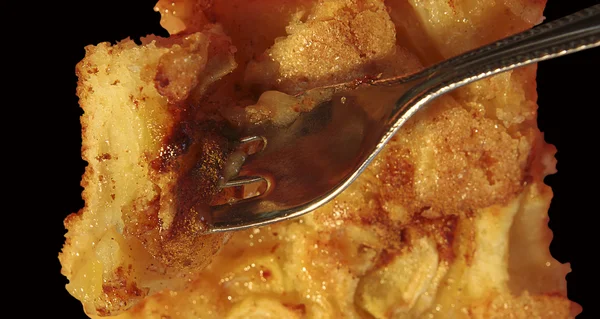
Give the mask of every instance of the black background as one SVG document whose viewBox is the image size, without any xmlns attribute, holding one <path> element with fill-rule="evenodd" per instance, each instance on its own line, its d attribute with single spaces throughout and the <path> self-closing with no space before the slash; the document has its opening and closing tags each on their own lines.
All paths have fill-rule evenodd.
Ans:
<svg viewBox="0 0 600 319">
<path fill-rule="evenodd" d="M 62 222 L 65 216 L 82 208 L 80 180 L 85 164 L 80 158 L 81 130 L 78 118 L 81 114 L 75 94 L 76 80 L 74 65 L 85 56 L 83 46 L 130 37 L 136 39 L 149 33 L 166 35 L 159 25 L 160 15 L 152 10 L 156 1 L 110 1 L 101 2 L 28 4 L 32 8 L 5 9 L 4 22 L 14 19 L 5 29 L 4 53 L 16 58 L 2 66 L 11 72 L 3 79 L 12 84 L 3 86 L 5 108 L 16 115 L 6 117 L 3 157 L 17 164 L 4 169 L 12 184 L 4 197 L 14 207 L 5 212 L 13 221 L 6 230 L 12 269 L 24 274 L 5 273 L 6 279 L 15 292 L 9 293 L 14 302 L 27 304 L 25 311 L 61 318 L 85 318 L 80 302 L 71 297 L 65 289 L 66 280 L 61 274 L 57 256 L 63 244 L 65 231 Z M 595 115 L 600 104 L 600 87 L 597 75 L 600 49 L 594 49 L 557 59 L 540 63 L 538 72 L 539 112 L 539 125 L 548 142 L 558 147 L 558 173 L 547 178 L 555 193 L 550 210 L 550 226 L 555 235 L 550 248 L 554 257 L 562 262 L 570 262 L 573 270 L 567 277 L 569 298 L 583 306 L 584 313 L 577 318 L 595 318 L 597 289 L 598 270 L 594 260 L 598 251 L 600 231 L 593 223 L 598 212 L 598 165 L 596 155 L 600 124 Z M 544 15 L 551 20 L 597 3 L 597 1 L 550 0 Z M 20 48 L 10 47 L 14 40 L 26 45 Z"/>
</svg>

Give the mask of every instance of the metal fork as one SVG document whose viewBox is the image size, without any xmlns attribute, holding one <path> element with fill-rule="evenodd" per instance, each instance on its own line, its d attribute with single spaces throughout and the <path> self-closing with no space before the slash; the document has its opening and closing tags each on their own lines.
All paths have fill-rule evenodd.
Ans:
<svg viewBox="0 0 600 319">
<path fill-rule="evenodd" d="M 405 77 L 376 80 L 360 85 L 346 83 L 324 88 L 310 90 L 306 94 L 332 96 L 309 112 L 303 113 L 290 125 L 285 127 L 263 126 L 248 132 L 249 136 L 241 141 L 241 148 L 252 143 L 260 145 L 258 151 L 252 155 L 238 157 L 238 162 L 244 160 L 238 177 L 225 183 L 222 187 L 233 187 L 261 183 L 264 189 L 260 195 L 233 203 L 212 206 L 208 232 L 233 231 L 283 221 L 303 215 L 325 204 L 349 186 L 365 169 L 402 125 L 421 108 L 434 99 L 457 88 L 493 75 L 530 64 L 599 46 L 600 42 L 600 5 L 595 5 L 576 13 L 493 43 L 445 61 L 415 74 Z"/>
</svg>

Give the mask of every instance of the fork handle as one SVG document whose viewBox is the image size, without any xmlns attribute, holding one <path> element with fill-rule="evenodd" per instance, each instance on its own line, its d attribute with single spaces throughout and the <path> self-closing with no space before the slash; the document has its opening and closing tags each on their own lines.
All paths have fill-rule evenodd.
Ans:
<svg viewBox="0 0 600 319">
<path fill-rule="evenodd" d="M 599 46 L 600 42 L 600 5 L 595 5 L 557 20 L 537 26 L 531 29 L 457 56 L 414 75 L 402 82 L 421 79 L 421 82 L 410 89 L 398 100 L 390 122 L 391 128 L 382 142 L 386 142 L 417 110 L 432 100 L 448 92 L 465 85 L 493 75 L 530 64 Z M 395 84 L 392 79 L 388 84 Z"/>
</svg>

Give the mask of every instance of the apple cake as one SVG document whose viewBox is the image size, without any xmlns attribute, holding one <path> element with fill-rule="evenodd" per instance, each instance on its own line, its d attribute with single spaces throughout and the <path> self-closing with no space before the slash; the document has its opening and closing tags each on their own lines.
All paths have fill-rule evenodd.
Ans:
<svg viewBox="0 0 600 319">
<path fill-rule="evenodd" d="M 362 175 L 346 191 L 321 208 L 294 220 L 232 233 L 204 234 L 210 219 L 209 207 L 220 190 L 219 181 L 239 128 L 271 121 L 294 121 L 285 111 L 295 95 L 316 87 L 360 79 L 409 74 L 466 51 L 529 28 L 541 21 L 546 0 L 160 0 L 154 9 L 161 14 L 161 25 L 170 33 L 169 37 L 146 36 L 139 45 L 130 39 L 86 47 L 86 56 L 77 66 L 77 92 L 82 110 L 82 157 L 88 163 L 82 179 L 84 208 L 65 219 L 66 241 L 59 257 L 69 293 L 82 302 L 86 315 L 94 318 L 573 318 L 581 308 L 566 297 L 568 265 L 557 262 L 548 252 L 552 235 L 546 223 L 552 192 L 542 179 L 555 171 L 554 147 L 545 143 L 536 123 L 536 66 L 524 67 L 473 83 L 435 100 L 406 124 Z"/>
</svg>

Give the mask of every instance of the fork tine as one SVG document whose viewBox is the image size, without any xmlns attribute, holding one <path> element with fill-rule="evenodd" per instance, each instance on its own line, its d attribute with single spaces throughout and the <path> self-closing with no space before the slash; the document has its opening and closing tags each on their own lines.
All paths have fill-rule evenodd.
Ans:
<svg viewBox="0 0 600 319">
<path fill-rule="evenodd" d="M 245 179 L 234 183 L 228 183 L 229 181 L 237 178 L 243 165 L 248 157 L 264 150 L 266 146 L 266 139 L 261 136 L 249 136 L 240 139 L 236 147 L 236 150 L 231 153 L 227 159 L 222 173 L 224 182 L 221 183 L 220 187 L 232 187 L 255 182 L 254 180 L 250 179 L 246 181 Z"/>
<path fill-rule="evenodd" d="M 262 136 L 254 135 L 256 136 L 250 136 L 242 138 L 239 143 L 238 149 L 244 150 L 247 155 L 251 155 L 260 152 L 265 149 L 267 144 L 267 140 Z M 257 148 L 253 148 L 254 145 Z"/>
<path fill-rule="evenodd" d="M 243 177 L 235 178 L 226 182 L 222 185 L 221 184 L 221 188 L 232 187 L 236 187 L 241 186 L 262 182 L 268 183 L 266 179 L 260 176 L 241 176 Z"/>
</svg>

